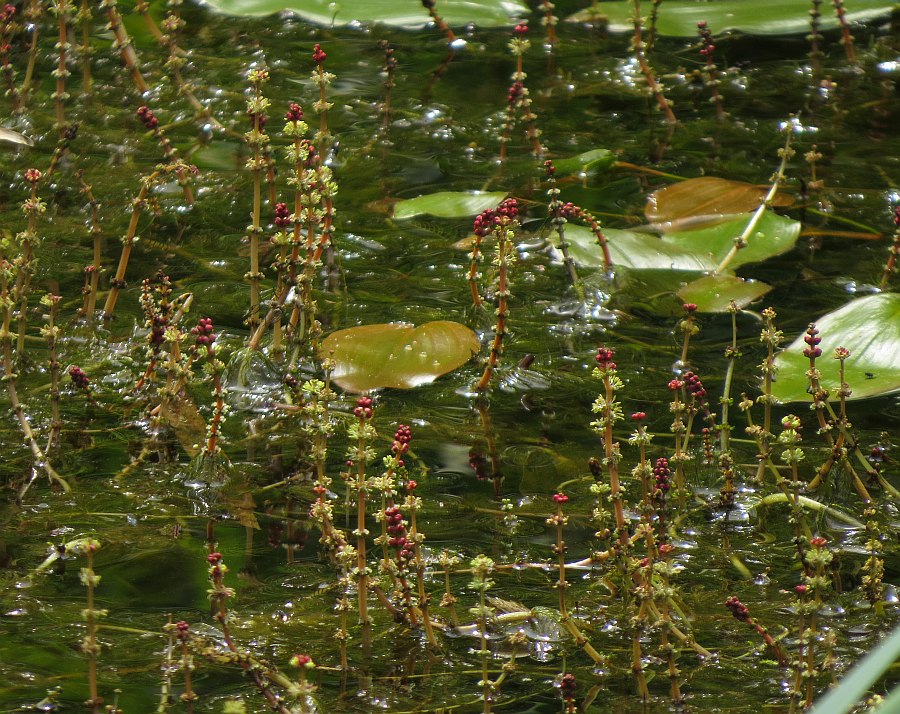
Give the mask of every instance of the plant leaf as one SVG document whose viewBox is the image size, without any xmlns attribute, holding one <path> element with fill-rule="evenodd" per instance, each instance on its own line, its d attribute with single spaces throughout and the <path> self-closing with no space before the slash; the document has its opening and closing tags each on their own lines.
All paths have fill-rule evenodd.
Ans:
<svg viewBox="0 0 900 714">
<path fill-rule="evenodd" d="M 731 248 L 734 240 L 744 229 L 751 216 L 742 215 L 709 227 L 658 236 L 633 231 L 605 229 L 614 266 L 638 270 L 651 269 L 676 270 L 694 272 L 709 272 L 715 269 Z M 731 264 L 732 269 L 748 263 L 758 262 L 787 251 L 794 245 L 800 233 L 801 223 L 767 211 L 757 226 L 757 231 L 749 238 L 747 247 L 739 251 Z M 603 267 L 603 257 L 592 232 L 587 227 L 569 223 L 566 227 L 566 238 L 570 244 L 570 252 L 577 263 L 589 267 Z"/>
<path fill-rule="evenodd" d="M 429 15 L 420 2 L 407 0 L 284 0 L 205 0 L 209 6 L 222 13 L 241 16 L 258 16 L 284 12 L 292 12 L 310 22 L 324 26 L 345 25 L 356 22 L 375 23 L 404 27 L 422 27 L 430 21 Z M 528 7 L 515 0 L 441 0 L 439 7 L 440 16 L 449 24 L 458 26 L 473 23 L 482 27 L 505 26 L 513 24 L 515 19 L 529 15 Z"/>
<path fill-rule="evenodd" d="M 697 21 L 706 21 L 712 31 L 717 34 L 730 30 L 738 30 L 749 34 L 766 35 L 804 34 L 809 32 L 808 8 L 801 2 L 750 2 L 746 0 L 717 0 L 711 3 L 699 3 L 694 0 L 665 0 L 665 11 L 660 11 L 657 23 L 657 32 L 664 36 L 683 37 L 697 37 Z M 607 17 L 611 32 L 633 32 L 631 3 L 626 0 L 615 0 L 599 3 L 569 16 L 566 21 L 582 22 L 595 20 L 599 17 Z M 896 4 L 883 0 L 854 0 L 852 5 L 848 3 L 846 17 L 849 22 L 864 22 L 888 17 Z M 834 13 L 823 12 L 819 22 L 820 30 L 831 30 L 838 26 Z"/>
<path fill-rule="evenodd" d="M 322 358 L 331 356 L 335 363 L 332 381 L 346 391 L 361 392 L 384 387 L 408 389 L 430 382 L 466 363 L 481 348 L 477 336 L 466 326 L 450 321 L 434 321 L 417 327 L 401 323 L 390 323 L 359 326 L 334 332 L 322 342 L 319 353 Z"/>
<path fill-rule="evenodd" d="M 394 218 L 402 220 L 425 214 L 443 218 L 460 218 L 476 216 L 485 210 L 494 208 L 507 197 L 507 193 L 501 192 L 467 191 L 469 192 L 438 192 L 398 201 L 394 206 Z"/>
<path fill-rule="evenodd" d="M 656 191 L 649 196 L 644 214 L 651 223 L 670 223 L 686 218 L 708 217 L 715 219 L 752 211 L 758 207 L 769 190 L 752 184 L 715 177 L 708 176 L 689 179 L 670 185 Z M 783 194 L 776 194 L 772 206 L 786 206 L 793 203 L 793 197 Z"/>
<path fill-rule="evenodd" d="M 599 148 L 582 153 L 576 156 L 555 160 L 553 163 L 558 175 L 566 175 L 579 173 L 594 174 L 612 167 L 616 160 L 616 154 L 610 150 Z"/>
<path fill-rule="evenodd" d="M 900 361 L 896 358 L 900 351 L 900 294 L 882 293 L 859 298 L 819 319 L 816 324 L 820 332 L 822 355 L 815 363 L 821 374 L 821 383 L 833 396 L 839 387 L 838 361 L 832 358 L 835 347 L 844 347 L 851 352 L 845 363 L 845 380 L 853 391 L 848 399 L 862 399 L 900 391 Z M 801 335 L 775 358 L 777 378 L 772 387 L 773 395 L 782 402 L 809 401 L 806 372 L 809 368 L 809 359 L 802 354 L 806 346 Z"/>
<path fill-rule="evenodd" d="M 766 283 L 740 278 L 731 274 L 707 275 L 692 282 L 678 290 L 677 294 L 682 303 L 693 303 L 697 305 L 700 312 L 715 313 L 727 312 L 733 300 L 739 310 L 770 291 L 772 287 Z"/>
</svg>

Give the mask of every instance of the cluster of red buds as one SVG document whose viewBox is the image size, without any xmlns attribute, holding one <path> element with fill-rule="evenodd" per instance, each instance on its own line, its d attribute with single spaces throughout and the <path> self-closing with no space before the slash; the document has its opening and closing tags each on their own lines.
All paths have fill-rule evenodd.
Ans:
<svg viewBox="0 0 900 714">
<path fill-rule="evenodd" d="M 683 310 L 690 316 L 698 310 L 698 305 L 694 303 L 684 303 L 682 306 Z"/>
<path fill-rule="evenodd" d="M 298 122 L 303 120 L 304 116 L 303 112 L 299 104 L 295 103 L 289 104 L 288 110 L 285 115 L 285 120 L 291 122 Z"/>
<path fill-rule="evenodd" d="M 137 116 L 142 122 L 148 130 L 155 130 L 159 127 L 159 122 L 150 108 L 146 106 L 140 106 L 136 111 Z"/>
<path fill-rule="evenodd" d="M 314 661 L 312 660 L 311 656 L 304 654 L 295 654 L 290 658 L 289 663 L 292 667 L 298 668 L 311 669 L 315 667 Z"/>
<path fill-rule="evenodd" d="M 569 499 L 567 495 L 560 493 L 555 493 L 552 498 L 555 503 L 561 506 L 567 503 Z"/>
<path fill-rule="evenodd" d="M 196 345 L 205 347 L 210 348 L 216 340 L 216 336 L 213 331 L 213 322 L 211 318 L 208 317 L 199 319 L 197 326 L 191 329 L 191 333 L 196 336 Z"/>
<path fill-rule="evenodd" d="M 385 509 L 384 513 L 386 521 L 386 529 L 389 535 L 388 545 L 396 550 L 397 554 L 398 563 L 403 567 L 411 561 L 414 557 L 413 545 L 406 536 L 406 527 L 402 513 L 397 506 L 391 506 Z"/>
<path fill-rule="evenodd" d="M 568 702 L 572 701 L 575 697 L 575 691 L 578 687 L 575 683 L 575 675 L 567 672 L 559 682 L 559 692 L 564 700 Z"/>
<path fill-rule="evenodd" d="M 670 490 L 671 485 L 670 480 L 671 476 L 671 472 L 668 459 L 661 457 L 657 459 L 655 467 L 653 470 L 653 475 L 655 479 L 657 492 L 663 496 Z"/>
<path fill-rule="evenodd" d="M 24 174 L 24 178 L 27 183 L 36 184 L 41 180 L 43 176 L 42 172 L 38 169 L 34 168 L 30 168 L 25 170 Z"/>
<path fill-rule="evenodd" d="M 730 596 L 725 602 L 725 607 L 730 610 L 732 615 L 740 622 L 747 622 L 750 620 L 749 609 L 740 600 L 737 596 Z"/>
<path fill-rule="evenodd" d="M 583 213 L 583 209 L 571 202 L 565 202 L 560 208 L 560 215 L 564 218 L 568 220 L 581 217 Z"/>
<path fill-rule="evenodd" d="M 707 395 L 707 390 L 705 389 L 699 376 L 692 371 L 684 372 L 683 379 L 684 385 L 688 394 L 692 396 L 697 402 L 703 402 Z"/>
<path fill-rule="evenodd" d="M 409 426 L 401 424 L 398 427 L 395 433 L 391 449 L 393 453 L 399 456 L 408 452 L 411 439 L 411 430 Z"/>
<path fill-rule="evenodd" d="M 511 105 L 513 105 L 521 99 L 524 91 L 524 84 L 520 81 L 516 81 L 509 87 L 507 101 Z"/>
<path fill-rule="evenodd" d="M 702 46 L 699 51 L 699 54 L 709 60 L 714 53 L 716 48 L 713 42 L 712 34 L 705 21 L 702 21 L 697 24 L 699 34 L 702 42 Z"/>
<path fill-rule="evenodd" d="M 367 420 L 372 418 L 373 412 L 372 406 L 373 400 L 369 397 L 359 397 L 357 401 L 357 405 L 354 409 L 353 414 L 358 418 Z"/>
<path fill-rule="evenodd" d="M 487 209 L 474 218 L 473 231 L 478 237 L 483 237 L 491 233 L 494 228 L 501 226 L 516 218 L 519 212 L 518 204 L 515 198 L 507 198 L 499 204 L 496 209 Z"/>
<path fill-rule="evenodd" d="M 803 341 L 809 346 L 803 351 L 804 356 L 812 359 L 822 356 L 822 350 L 818 346 L 821 342 L 821 337 L 819 337 L 819 332 L 813 322 L 808 327 Z"/>
<path fill-rule="evenodd" d="M 286 203 L 280 202 L 275 204 L 274 209 L 274 215 L 275 213 L 274 222 L 275 226 L 282 229 L 288 227 L 290 224 L 290 217 L 291 213 Z"/>
<path fill-rule="evenodd" d="M 6 24 L 13 18 L 16 13 L 16 9 L 13 5 L 6 3 L 0 11 L 0 23 Z"/>
<path fill-rule="evenodd" d="M 699 51 L 702 56 L 707 57 L 711 56 L 715 51 L 715 46 L 713 43 L 712 33 L 709 29 L 706 21 L 699 21 L 697 25 L 698 32 L 703 45 Z"/>
<path fill-rule="evenodd" d="M 176 623 L 175 626 L 177 633 L 178 638 L 183 641 L 187 640 L 189 636 L 189 630 L 190 626 L 188 622 L 182 620 Z"/>
<path fill-rule="evenodd" d="M 312 57 L 313 61 L 318 65 L 321 65 L 327 58 L 327 54 L 322 50 L 321 45 L 317 43 L 314 45 Z"/>
<path fill-rule="evenodd" d="M 87 391 L 90 391 L 90 380 L 86 373 L 77 365 L 72 365 L 67 372 L 77 388 Z"/>
<path fill-rule="evenodd" d="M 524 37 L 528 32 L 528 25 L 524 21 L 520 21 L 513 29 L 513 34 L 518 37 Z"/>
<path fill-rule="evenodd" d="M 484 455 L 485 454 L 472 450 L 469 455 L 469 465 L 478 480 L 482 481 L 486 480 L 490 477 L 488 461 Z"/>
<path fill-rule="evenodd" d="M 222 562 L 223 558 L 222 554 L 218 552 L 212 552 L 207 556 L 207 560 L 210 566 L 209 573 L 214 579 L 223 576 L 227 569 Z"/>
<path fill-rule="evenodd" d="M 611 371 L 616 369 L 616 365 L 613 361 L 614 352 L 612 349 L 605 347 L 599 347 L 595 358 L 600 369 L 606 371 Z"/>
</svg>

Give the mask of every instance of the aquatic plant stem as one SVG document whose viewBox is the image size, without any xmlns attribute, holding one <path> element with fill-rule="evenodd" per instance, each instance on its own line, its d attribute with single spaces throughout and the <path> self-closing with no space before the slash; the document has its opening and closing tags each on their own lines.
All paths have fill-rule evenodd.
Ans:
<svg viewBox="0 0 900 714">
<path fill-rule="evenodd" d="M 510 294 L 509 288 L 508 275 L 510 257 L 513 250 L 513 231 L 504 226 L 495 231 L 497 239 L 497 250 L 494 262 L 498 272 L 496 321 L 489 354 L 481 377 L 472 389 L 477 392 L 485 392 L 489 386 L 492 376 L 499 363 L 503 348 L 503 341 L 507 331 L 506 327 L 508 315 L 508 298 Z"/>
<path fill-rule="evenodd" d="M 253 333 L 260 323 L 260 282 L 263 277 L 260 267 L 261 203 L 261 173 L 267 164 L 262 151 L 268 144 L 268 137 L 264 130 L 266 111 L 269 106 L 269 100 L 262 95 L 262 85 L 269 80 L 269 73 L 266 68 L 250 69 L 248 75 L 253 95 L 247 102 L 247 113 L 251 120 L 251 129 L 246 135 L 245 139 L 252 152 L 252 156 L 246 164 L 252 175 L 252 197 L 251 222 L 247 229 L 250 249 L 250 270 L 244 277 L 250 282 L 250 295 L 248 315 L 246 322 Z"/>
<path fill-rule="evenodd" d="M 663 114 L 667 123 L 672 124 L 677 123 L 677 119 L 671 107 L 670 103 L 666 98 L 662 88 L 655 76 L 651 66 L 646 56 L 642 35 L 642 20 L 640 6 L 640 0 L 631 0 L 633 13 L 633 50 L 646 83 L 649 90 Z"/>
<path fill-rule="evenodd" d="M 58 41 L 57 45 L 58 55 L 57 68 L 52 72 L 56 79 L 56 89 L 52 96 L 55 102 L 56 121 L 58 130 L 61 136 L 65 133 L 67 126 L 65 111 L 65 104 L 70 95 L 66 91 L 66 81 L 70 73 L 67 66 L 67 53 L 71 46 L 68 40 L 68 32 L 72 19 L 74 7 L 72 0 L 52 0 L 51 11 L 57 16 L 58 26 Z"/>
<path fill-rule="evenodd" d="M 128 264 L 133 247 L 140 217 L 146 202 L 147 196 L 156 176 L 155 173 L 141 179 L 141 187 L 137 197 L 132 203 L 132 212 L 128 228 L 122 240 L 123 245 L 117 270 L 111 284 L 111 289 L 107 297 L 103 310 L 104 317 L 107 319 L 111 318 L 114 312 L 119 293 L 125 285 L 125 277 Z"/>
<path fill-rule="evenodd" d="M 119 52 L 124 66 L 130 73 L 134 84 L 140 95 L 148 92 L 149 88 L 140 70 L 138 57 L 130 37 L 125 28 L 117 8 L 116 0 L 102 0 L 100 7 L 106 10 L 109 23 L 109 28 L 115 37 L 114 46 Z"/>
<path fill-rule="evenodd" d="M 790 146 L 793 134 L 794 125 L 791 120 L 787 122 L 785 144 L 778 152 L 781 159 L 779 166 L 771 180 L 770 188 L 763 200 L 751 217 L 740 236 L 734 239 L 732 247 L 712 273 L 714 275 L 718 275 L 725 271 L 739 251 L 748 245 L 749 238 L 755 231 L 766 210 L 771 207 L 779 187 L 784 179 L 787 164 L 794 153 Z"/>
<path fill-rule="evenodd" d="M 42 298 L 41 303 L 49 309 L 46 316 L 47 323 L 40 331 L 47 341 L 49 354 L 48 371 L 50 378 L 50 394 L 51 416 L 45 453 L 49 453 L 59 448 L 60 444 L 60 432 L 63 425 L 61 414 L 59 381 L 61 365 L 59 361 L 58 348 L 60 329 L 56 323 L 61 296 L 49 294 Z"/>
<path fill-rule="evenodd" d="M 39 0 L 25 0 L 23 14 L 26 19 L 26 27 L 31 36 L 31 41 L 29 45 L 27 63 L 22 85 L 20 89 L 20 94 L 24 103 L 28 100 L 33 88 L 34 71 L 36 66 L 38 42 L 40 33 L 41 21 L 43 14 L 43 3 Z"/>
<path fill-rule="evenodd" d="M 843 0 L 833 0 L 833 4 L 841 33 L 841 38 L 840 43 L 844 48 L 846 59 L 852 63 L 857 63 L 857 58 L 854 43 L 854 38 L 850 31 L 849 23 L 846 18 L 846 10 L 844 6 Z"/>
<path fill-rule="evenodd" d="M 87 199 L 90 210 L 90 232 L 92 240 L 92 263 L 85 268 L 86 276 L 86 291 L 81 312 L 82 316 L 89 320 L 93 318 L 97 301 L 102 262 L 102 251 L 103 243 L 102 230 L 100 223 L 99 203 L 93 195 L 92 186 L 85 181 L 83 170 L 78 170 L 75 175 L 81 186 L 81 191 Z"/>
<path fill-rule="evenodd" d="M 432 648 L 437 648 L 438 644 L 434 632 L 429 614 L 430 595 L 427 594 L 425 587 L 425 562 L 421 545 L 424 541 L 424 535 L 419 532 L 417 515 L 421 504 L 421 499 L 415 495 L 416 481 L 409 480 L 406 485 L 408 493 L 406 501 L 406 505 L 410 516 L 410 524 L 409 537 L 414 546 L 414 555 L 418 596 L 418 608 L 421 612 L 422 620 L 428 643 Z"/>
<path fill-rule="evenodd" d="M 880 290 L 886 290 L 889 285 L 891 277 L 897 270 L 898 257 L 900 259 L 900 205 L 896 205 L 894 209 L 893 221 L 896 228 L 893 235 L 888 258 L 879 284 Z"/>
<path fill-rule="evenodd" d="M 377 434 L 371 423 L 373 414 L 371 397 L 361 397 L 358 401 L 353 413 L 357 420 L 351 425 L 350 438 L 355 441 L 355 446 L 351 448 L 352 460 L 349 465 L 355 469 L 355 477 L 349 484 L 351 489 L 356 492 L 356 527 L 352 533 L 356 538 L 356 567 L 353 574 L 357 584 L 357 591 L 359 622 L 365 626 L 371 623 L 368 606 L 369 577 L 370 573 L 367 563 L 367 539 L 369 532 L 366 527 L 367 498 L 369 485 L 366 475 L 366 464 L 371 459 L 370 446 Z"/>
</svg>

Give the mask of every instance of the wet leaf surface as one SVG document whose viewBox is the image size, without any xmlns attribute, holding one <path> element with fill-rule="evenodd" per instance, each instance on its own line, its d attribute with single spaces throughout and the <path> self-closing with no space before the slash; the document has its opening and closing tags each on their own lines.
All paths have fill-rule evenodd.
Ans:
<svg viewBox="0 0 900 714">
<path fill-rule="evenodd" d="M 830 391 L 832 401 L 837 399 L 836 392 L 840 385 L 838 360 L 834 359 L 834 350 L 840 346 L 851 352 L 845 363 L 845 378 L 853 392 L 848 399 L 862 399 L 900 391 L 900 294 L 882 293 L 859 298 L 817 320 L 816 325 L 820 332 L 822 355 L 816 362 L 816 367 L 822 372 L 821 384 Z M 782 352 L 776 356 L 777 377 L 772 389 L 774 396 L 783 402 L 812 400 L 807 392 L 809 359 L 802 354 L 807 346 L 802 333 Z"/>
<path fill-rule="evenodd" d="M 319 353 L 323 358 L 332 354 L 335 365 L 331 381 L 347 391 L 362 392 L 385 387 L 407 389 L 428 383 L 466 363 L 480 348 L 477 336 L 467 326 L 449 321 L 436 321 L 417 326 L 400 323 L 389 323 L 358 326 L 334 332 L 323 341 Z"/>
</svg>

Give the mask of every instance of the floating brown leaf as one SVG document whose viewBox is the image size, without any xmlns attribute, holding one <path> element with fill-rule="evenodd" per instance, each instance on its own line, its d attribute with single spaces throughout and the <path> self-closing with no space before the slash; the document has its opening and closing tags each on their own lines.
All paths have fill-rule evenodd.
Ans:
<svg viewBox="0 0 900 714">
<path fill-rule="evenodd" d="M 668 224 L 668 232 L 678 229 L 681 222 L 686 227 L 696 228 L 698 220 L 707 219 L 711 222 L 730 216 L 756 210 L 766 195 L 768 188 L 716 177 L 701 177 L 686 180 L 660 189 L 649 196 L 645 210 L 646 217 L 651 223 Z M 776 194 L 772 206 L 787 206 L 793 202 L 793 197 L 783 194 Z"/>
</svg>

